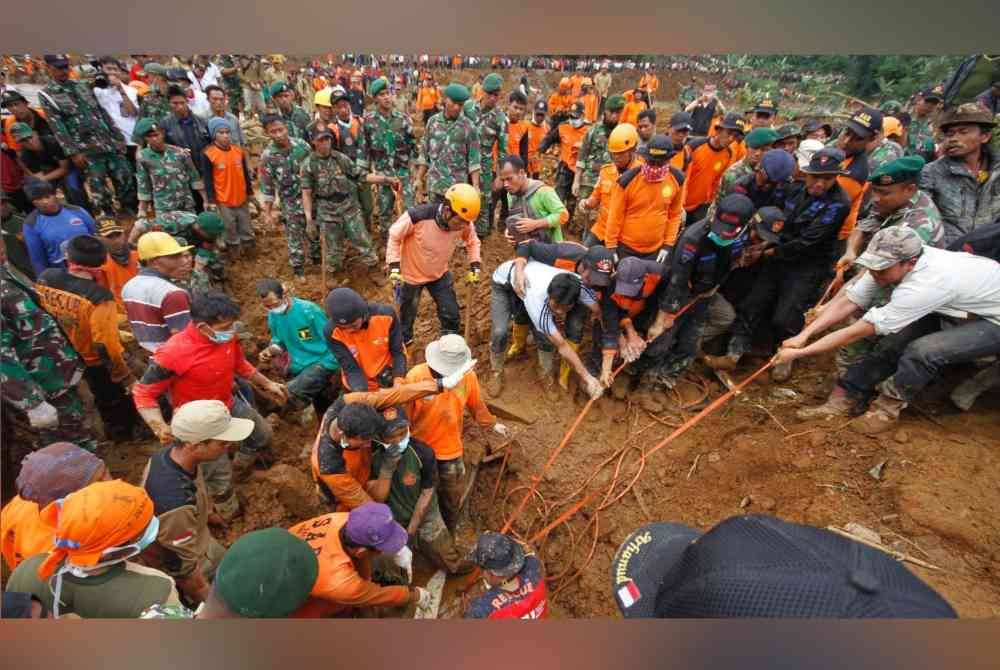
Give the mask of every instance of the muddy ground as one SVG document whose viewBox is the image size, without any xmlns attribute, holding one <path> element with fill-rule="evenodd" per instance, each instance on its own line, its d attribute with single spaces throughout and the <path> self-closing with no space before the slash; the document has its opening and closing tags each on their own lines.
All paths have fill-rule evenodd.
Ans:
<svg viewBox="0 0 1000 670">
<path fill-rule="evenodd" d="M 898 430 L 875 438 L 859 435 L 841 421 L 801 423 L 793 414 L 800 405 L 820 403 L 833 382 L 831 360 L 809 360 L 784 384 L 772 385 L 764 375 L 740 396 L 646 461 L 642 456 L 695 411 L 676 409 L 677 403 L 717 397 L 724 389 L 696 364 L 679 394 L 662 395 L 663 410 L 652 413 L 631 400 L 600 399 L 542 481 L 513 530 L 528 538 L 591 491 L 598 497 L 540 544 L 550 582 L 554 617 L 617 617 L 609 583 L 609 564 L 618 545 L 632 529 L 652 520 L 680 521 L 705 530 L 731 515 L 764 512 L 792 521 L 821 526 L 859 523 L 877 532 L 885 544 L 940 568 L 936 570 L 910 565 L 910 569 L 942 593 L 963 617 L 1000 616 L 1000 489 L 1000 396 L 995 392 L 980 399 L 972 412 L 960 413 L 946 399 L 954 379 L 934 386 L 904 415 Z M 479 529 L 499 529 L 585 403 L 578 393 L 553 404 L 544 401 L 536 376 L 532 348 L 530 358 L 509 363 L 501 407 L 531 422 L 505 421 L 517 434 L 505 467 L 501 458 L 481 466 L 459 541 L 468 546 Z M 285 526 L 325 512 L 313 490 L 303 452 L 316 428 L 273 417 L 278 466 L 237 489 L 246 513 L 220 536 L 227 544 L 246 531 L 274 525 Z M 257 347 L 267 342 L 266 317 L 254 294 L 254 281 L 266 275 L 291 281 L 282 231 L 260 229 L 258 257 L 233 264 L 230 290 L 240 301 Z M 477 286 L 469 306 L 464 282 L 457 282 L 463 318 L 472 318 L 470 338 L 482 380 L 488 375 L 489 280 Z M 136 481 L 155 445 L 124 445 L 103 451 L 114 474 Z M 392 303 L 391 287 L 375 288 L 358 264 L 336 277 L 336 285 L 349 285 L 371 299 Z M 412 362 L 421 362 L 424 345 L 438 335 L 433 304 L 423 296 Z M 466 423 L 467 460 L 474 464 L 505 440 Z M 484 278 L 511 253 L 504 240 L 493 235 L 484 245 Z M 321 303 L 324 294 L 318 267 L 309 268 L 307 285 L 294 287 L 297 295 Z M 457 580 L 448 587 L 444 609 L 458 609 L 457 594 L 468 580 Z M 661 73 L 661 80 L 672 98 L 686 73 Z M 453 258 L 453 275 L 462 277 L 467 263 L 460 249 Z M 751 359 L 733 375 L 739 380 L 765 362 Z M 880 480 L 868 472 L 884 462 Z"/>
</svg>

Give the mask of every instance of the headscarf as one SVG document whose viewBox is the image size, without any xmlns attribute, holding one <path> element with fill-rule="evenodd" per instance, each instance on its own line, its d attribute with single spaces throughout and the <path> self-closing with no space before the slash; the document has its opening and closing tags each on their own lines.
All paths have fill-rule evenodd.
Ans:
<svg viewBox="0 0 1000 670">
<path fill-rule="evenodd" d="M 21 470 L 16 481 L 17 494 L 22 498 L 37 503 L 40 509 L 57 499 L 63 498 L 87 485 L 104 465 L 102 460 L 88 451 L 68 442 L 57 442 L 29 454 L 22 460 Z"/>
</svg>

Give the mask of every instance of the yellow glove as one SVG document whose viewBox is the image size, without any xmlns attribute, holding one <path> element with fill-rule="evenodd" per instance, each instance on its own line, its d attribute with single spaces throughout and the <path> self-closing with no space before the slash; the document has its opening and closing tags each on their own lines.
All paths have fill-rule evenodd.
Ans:
<svg viewBox="0 0 1000 670">
<path fill-rule="evenodd" d="M 389 279 L 392 284 L 395 285 L 402 283 L 403 279 L 399 268 L 391 268 L 389 275 Z"/>
<path fill-rule="evenodd" d="M 477 267 L 469 270 L 466 276 L 467 282 L 472 283 L 478 283 L 480 279 L 480 269 Z"/>
</svg>

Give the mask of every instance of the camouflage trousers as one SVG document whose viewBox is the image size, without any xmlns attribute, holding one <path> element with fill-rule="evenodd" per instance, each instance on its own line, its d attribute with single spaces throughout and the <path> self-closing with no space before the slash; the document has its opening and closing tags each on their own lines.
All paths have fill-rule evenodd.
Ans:
<svg viewBox="0 0 1000 670">
<path fill-rule="evenodd" d="M 396 220 L 395 207 L 395 193 L 389 185 L 377 185 L 378 210 L 380 229 L 385 233 Z M 379 171 L 382 174 L 399 178 L 402 183 L 402 190 L 404 202 L 404 208 L 408 209 L 414 206 L 415 202 L 414 190 L 411 181 L 409 168 Z"/>
<path fill-rule="evenodd" d="M 306 224 L 305 215 L 299 207 L 293 211 L 282 210 L 290 263 L 293 269 L 300 270 L 305 267 L 305 252 L 308 245 L 310 257 L 316 262 L 321 258 L 320 240 L 310 240 L 306 233 Z"/>
<path fill-rule="evenodd" d="M 138 203 L 136 179 L 131 166 L 124 155 L 112 151 L 87 155 L 86 181 L 95 210 L 101 210 L 105 213 L 112 216 L 115 212 L 112 194 L 107 185 L 109 177 L 120 205 L 125 210 L 136 211 Z"/>
<path fill-rule="evenodd" d="M 321 231 L 325 231 L 327 247 L 327 253 L 331 271 L 339 271 L 343 264 L 345 251 L 344 246 L 345 236 L 358 251 L 366 266 L 373 267 L 378 266 L 379 260 L 363 220 L 361 210 L 351 202 L 346 208 L 342 203 L 336 203 L 330 200 L 316 199 L 316 222 Z"/>
<path fill-rule="evenodd" d="M 91 426 L 84 405 L 76 388 L 72 387 L 56 397 L 49 397 L 45 400 L 58 411 L 58 427 L 42 429 L 38 431 L 41 446 L 46 446 L 55 442 L 64 441 L 70 442 L 90 451 L 95 451 L 97 447 L 97 442 L 93 435 Z"/>
<path fill-rule="evenodd" d="M 492 185 L 494 178 L 493 170 L 480 169 L 480 190 L 481 208 L 478 216 L 475 222 L 476 233 L 481 240 L 486 238 L 491 232 L 493 223 L 492 216 L 493 212 L 492 201 Z"/>
<path fill-rule="evenodd" d="M 370 184 L 363 182 L 357 185 L 357 198 L 360 205 L 362 219 L 366 227 L 371 229 L 372 221 L 372 216 L 375 206 L 375 202 L 373 192 Z"/>
</svg>

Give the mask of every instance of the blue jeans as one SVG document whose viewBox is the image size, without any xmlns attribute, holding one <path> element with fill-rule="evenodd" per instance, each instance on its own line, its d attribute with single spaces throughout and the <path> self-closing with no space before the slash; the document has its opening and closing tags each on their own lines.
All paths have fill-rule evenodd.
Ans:
<svg viewBox="0 0 1000 670">
<path fill-rule="evenodd" d="M 940 316 L 930 314 L 896 333 L 880 338 L 871 354 L 848 368 L 840 384 L 853 397 L 868 399 L 873 395 L 877 384 L 891 377 L 892 386 L 903 401 L 909 402 L 948 365 L 969 362 L 982 357 L 1000 353 L 1000 326 L 985 320 L 979 319 L 946 329 L 940 329 Z"/>
<path fill-rule="evenodd" d="M 339 378 L 339 372 L 329 370 L 320 364 L 313 364 L 303 369 L 288 383 L 287 387 L 292 397 L 292 401 L 296 407 L 304 407 L 311 402 L 316 408 L 318 414 L 322 415 L 323 411 L 316 404 L 317 399 L 321 398 L 326 390 Z"/>
<path fill-rule="evenodd" d="M 535 329 L 521 300 L 510 286 L 491 283 L 491 352 L 502 353 L 507 349 L 510 320 L 520 325 L 531 325 L 536 347 L 542 351 L 555 351 L 547 336 Z M 578 303 L 566 314 L 564 335 L 566 339 L 575 343 L 581 342 L 588 310 L 584 305 Z"/>
<path fill-rule="evenodd" d="M 240 451 L 246 454 L 253 455 L 268 447 L 272 439 L 272 430 L 270 424 L 242 397 L 238 394 L 234 394 L 233 403 L 230 411 L 232 416 L 251 420 L 255 423 L 251 435 L 241 442 Z"/>
</svg>

